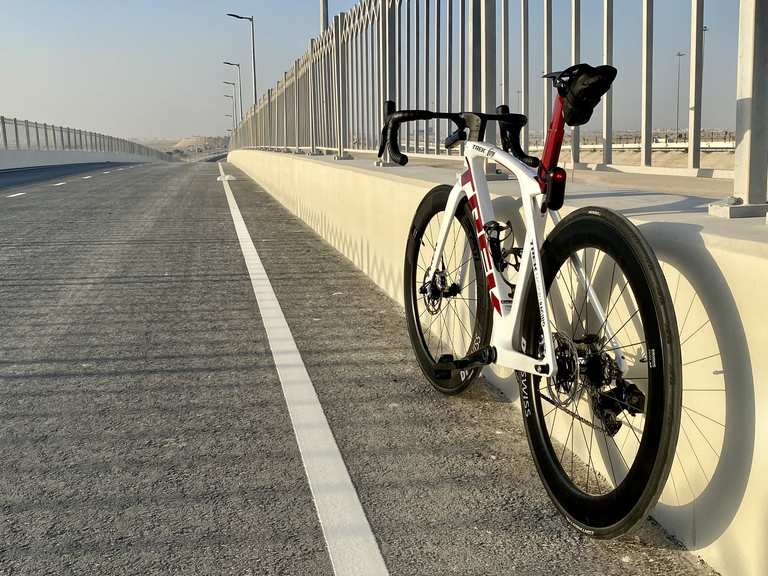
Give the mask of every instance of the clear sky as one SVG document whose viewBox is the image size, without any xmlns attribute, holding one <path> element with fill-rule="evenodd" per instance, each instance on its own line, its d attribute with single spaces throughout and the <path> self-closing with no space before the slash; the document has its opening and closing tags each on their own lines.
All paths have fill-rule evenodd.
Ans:
<svg viewBox="0 0 768 576">
<path fill-rule="evenodd" d="M 319 31 L 319 0 L 2 0 L 0 46 L 3 85 L 0 91 L 0 114 L 137 138 L 222 135 L 231 121 L 223 116 L 230 110 L 222 80 L 232 80 L 235 71 L 221 64 L 223 58 L 243 63 L 243 96 L 247 107 L 251 102 L 250 43 L 248 24 L 225 17 L 229 11 L 257 16 L 257 71 L 259 91 L 273 85 Z M 706 43 L 703 126 L 728 129 L 734 125 L 738 0 L 707 0 L 705 4 Z M 690 0 L 656 0 L 654 103 L 654 126 L 675 126 L 676 51 L 689 51 Z M 640 86 L 641 0 L 615 0 L 615 65 L 620 69 L 614 96 L 616 130 L 639 127 Z M 601 0 L 582 0 L 582 61 L 601 62 Z M 569 64 L 570 0 L 554 0 L 554 68 Z M 531 37 L 532 78 L 542 69 L 542 1 L 530 0 L 532 24 Z M 512 94 L 519 84 L 518 0 L 510 0 L 511 24 Z M 541 81 L 532 80 L 532 127 L 541 125 Z M 682 60 L 681 124 L 686 125 L 688 58 Z M 331 14 L 351 7 L 355 0 L 330 0 Z M 599 113 L 590 125 L 597 127 Z"/>
</svg>

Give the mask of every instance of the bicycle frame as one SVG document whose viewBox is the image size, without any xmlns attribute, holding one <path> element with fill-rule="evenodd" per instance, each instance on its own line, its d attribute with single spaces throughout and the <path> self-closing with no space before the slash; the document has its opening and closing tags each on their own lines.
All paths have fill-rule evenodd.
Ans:
<svg viewBox="0 0 768 576">
<path fill-rule="evenodd" d="M 471 208 L 479 247 L 481 251 L 486 283 L 493 309 L 493 328 L 491 344 L 496 350 L 496 365 L 540 376 L 555 377 L 557 369 L 552 342 L 553 337 L 547 305 L 546 290 L 541 263 L 541 249 L 545 236 L 547 217 L 550 213 L 556 225 L 561 219 L 559 213 L 553 210 L 542 210 L 544 196 L 537 169 L 529 166 L 497 146 L 484 142 L 467 141 L 463 152 L 467 169 L 458 175 L 447 202 L 433 258 L 426 281 L 430 282 L 439 266 L 453 219 L 461 203 L 466 199 Z M 500 289 L 506 286 L 501 273 L 494 264 L 484 224 L 496 220 L 484 168 L 487 159 L 491 159 L 516 176 L 519 183 L 526 230 L 517 281 L 518 289 L 511 300 L 502 295 Z M 515 345 L 522 342 L 521 332 L 525 301 L 523 291 L 528 284 L 532 275 L 534 280 L 544 341 L 544 359 L 535 358 Z M 562 100 L 558 95 L 544 150 L 543 167 L 548 168 L 556 166 L 563 134 Z M 615 343 L 616 339 L 578 255 L 573 255 L 571 259 L 579 282 L 600 322 L 604 323 L 608 341 Z M 624 362 L 618 350 L 613 353 L 619 369 L 624 370 Z M 466 271 L 462 269 L 458 275 L 463 281 Z"/>
</svg>

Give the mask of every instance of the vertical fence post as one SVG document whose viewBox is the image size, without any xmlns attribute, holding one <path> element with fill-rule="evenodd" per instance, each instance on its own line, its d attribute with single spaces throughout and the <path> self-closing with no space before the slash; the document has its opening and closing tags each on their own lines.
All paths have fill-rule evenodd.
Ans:
<svg viewBox="0 0 768 576">
<path fill-rule="evenodd" d="M 271 87 L 267 92 L 267 145 L 270 149 L 273 145 L 274 140 L 273 129 L 272 109 L 273 105 L 273 90 Z"/>
<path fill-rule="evenodd" d="M 30 136 L 29 123 L 29 122 L 30 121 L 26 120 L 24 122 L 25 133 L 26 143 L 26 149 L 31 151 L 32 147 Z"/>
<path fill-rule="evenodd" d="M 548 73 L 552 72 L 552 0 L 544 0 L 544 34 L 543 63 L 544 73 Z M 551 119 L 552 108 L 553 104 L 553 89 L 550 78 L 543 78 L 543 98 L 542 139 L 545 140 Z"/>
<path fill-rule="evenodd" d="M 405 109 L 411 109 L 411 93 L 412 77 L 411 72 L 412 68 L 411 45 L 412 41 L 411 34 L 411 16 L 412 12 L 411 5 L 411 0 L 406 0 L 406 36 L 405 40 L 406 46 L 406 63 L 405 102 Z M 411 146 L 411 137 L 412 123 L 405 123 L 405 150 L 408 152 L 412 151 Z"/>
<path fill-rule="evenodd" d="M 521 107 L 519 112 L 529 118 L 529 122 L 523 127 L 521 144 L 524 151 L 528 154 L 529 148 L 530 125 L 529 108 L 529 67 L 530 63 L 529 56 L 529 19 L 528 0 L 521 0 L 521 16 L 520 20 L 521 32 Z"/>
<path fill-rule="evenodd" d="M 470 0 L 468 10 L 468 20 L 466 46 L 468 54 L 467 61 L 467 84 L 468 88 L 467 101 L 467 106 L 469 110 L 480 111 L 482 108 L 482 86 L 481 63 L 482 44 L 480 3 L 486 0 Z"/>
<path fill-rule="evenodd" d="M 734 185 L 734 196 L 723 201 L 709 206 L 709 214 L 722 217 L 760 217 L 768 213 L 768 174 L 766 170 L 768 163 L 768 69 L 768 7 L 764 0 L 740 0 L 739 11 L 739 30 L 736 97 L 736 139 Z"/>
<path fill-rule="evenodd" d="M 572 18 L 571 19 L 571 62 L 573 65 L 580 63 L 581 18 L 581 0 L 572 0 L 571 5 Z M 571 155 L 574 166 L 580 162 L 580 130 L 578 126 L 571 127 Z"/>
<path fill-rule="evenodd" d="M 501 96 L 502 104 L 509 106 L 510 102 L 510 72 L 509 49 L 509 0 L 501 0 L 501 9 L 500 13 L 502 19 L 500 28 L 501 34 Z"/>
<path fill-rule="evenodd" d="M 458 106 L 460 112 L 466 110 L 466 100 L 467 92 L 466 88 L 467 82 L 467 76 L 466 41 L 467 35 L 466 0 L 459 0 L 458 44 L 459 48 L 458 52 L 459 92 L 459 99 Z M 460 149 L 463 150 L 463 143 Z"/>
<path fill-rule="evenodd" d="M 21 150 L 19 139 L 18 125 L 18 121 L 15 117 L 13 120 L 14 132 L 15 142 L 15 146 L 17 150 Z"/>
<path fill-rule="evenodd" d="M 299 78 L 299 61 L 297 58 L 294 63 L 294 81 L 293 85 L 294 89 L 294 97 L 293 101 L 294 105 L 294 136 L 295 140 L 294 145 L 296 153 L 300 152 L 300 136 L 299 132 L 300 128 L 300 116 L 299 85 L 300 87 Z"/>
<path fill-rule="evenodd" d="M 2 140 L 3 149 L 8 150 L 8 143 L 7 138 L 5 118 L 2 116 L 0 116 L 0 137 Z"/>
<path fill-rule="evenodd" d="M 316 133 L 317 127 L 316 94 L 317 84 L 315 76 L 315 51 L 316 39 L 310 39 L 309 72 L 309 127 L 310 149 L 310 154 L 316 155 Z"/>
<path fill-rule="evenodd" d="M 43 125 L 44 131 L 44 136 L 45 146 L 46 150 L 50 150 L 49 139 L 48 130 L 48 126 L 49 125 L 45 124 Z"/>
<path fill-rule="evenodd" d="M 603 115 L 602 119 L 603 123 L 603 164 L 607 165 L 612 163 L 612 145 L 613 141 L 612 128 L 612 88 L 603 96 Z M 605 64 L 613 65 L 613 0 L 604 0 L 603 13 L 603 59 Z"/>
<path fill-rule="evenodd" d="M 379 130 L 384 124 L 385 118 L 384 101 L 391 100 L 397 102 L 396 83 L 397 69 L 395 39 L 395 23 L 396 11 L 395 0 L 379 0 L 379 74 L 383 97 L 380 102 L 374 102 Z M 377 165 L 385 165 L 389 163 L 389 151 L 387 150 L 381 162 L 377 161 Z M 375 139 L 372 148 L 376 147 Z"/>
<path fill-rule="evenodd" d="M 424 109 L 430 109 L 430 24 L 430 0 L 424 0 L 424 26 L 423 30 L 424 34 L 423 52 L 424 56 L 424 70 L 423 74 L 424 82 Z M 429 154 L 429 145 L 430 139 L 429 135 L 430 121 L 426 120 L 423 122 L 424 136 L 424 144 L 423 153 Z"/>
<path fill-rule="evenodd" d="M 401 95 L 403 83 L 402 82 L 402 7 L 405 0 L 393 0 L 394 4 L 395 32 L 394 40 L 396 48 L 395 52 L 396 64 L 395 93 L 395 98 L 396 106 L 402 106 Z M 403 138 L 402 129 L 399 134 L 401 142 Z M 449 5 L 452 0 L 447 0 Z"/>
<path fill-rule="evenodd" d="M 420 105 L 421 54 L 420 50 L 421 42 L 421 31 L 420 0 L 414 0 L 414 22 L 413 26 L 414 36 L 413 42 L 414 46 L 414 107 L 418 109 Z M 419 145 L 421 140 L 418 122 L 413 122 L 414 128 L 414 147 L 413 151 L 419 153 Z"/>
<path fill-rule="evenodd" d="M 688 142 L 688 169 L 698 169 L 700 165 L 701 114 L 702 94 L 703 52 L 703 7 L 704 0 L 692 0 L 691 9 L 690 68 Z"/>
<path fill-rule="evenodd" d="M 441 1 L 437 0 L 435 6 L 434 18 L 435 22 L 434 57 L 435 61 L 434 80 L 434 104 L 436 112 L 441 110 L 441 75 L 442 71 L 441 64 Z M 441 120 L 435 119 L 434 124 L 434 151 L 435 155 L 440 155 L 441 139 Z"/>
<path fill-rule="evenodd" d="M 446 0 L 446 26 L 445 30 L 446 38 L 445 42 L 446 48 L 446 112 L 454 112 L 453 103 L 453 20 L 454 16 L 453 7 L 453 0 Z M 446 121 L 447 132 L 450 133 L 451 129 L 451 123 Z M 446 150 L 446 154 L 450 154 L 451 150 Z"/>
<path fill-rule="evenodd" d="M 41 145 L 39 129 L 39 124 L 40 123 L 36 122 L 34 123 L 35 127 L 36 145 L 36 150 L 41 150 Z"/>
<path fill-rule="evenodd" d="M 496 0 L 482 0 L 481 7 L 482 30 L 481 39 L 482 45 L 481 54 L 482 104 L 482 110 L 489 113 L 494 113 L 496 106 L 496 91 L 497 87 L 496 74 Z M 486 129 L 486 141 L 491 142 L 496 142 L 496 122 L 490 122 Z"/>
<path fill-rule="evenodd" d="M 288 151 L 288 111 L 287 113 L 288 105 L 288 72 L 284 72 L 281 96 L 282 128 L 282 146 L 284 151 Z"/>
<path fill-rule="evenodd" d="M 361 112 L 362 108 L 361 95 L 361 64 L 360 37 L 360 29 L 361 11 L 359 3 L 349 15 L 353 20 L 348 25 L 350 29 L 348 42 L 350 43 L 352 54 L 352 72 L 351 77 L 353 85 L 353 105 L 351 106 L 353 122 L 352 123 L 352 130 L 354 137 L 350 142 L 350 147 L 355 148 L 363 148 L 362 139 L 362 123 Z"/>
<path fill-rule="evenodd" d="M 346 152 L 346 131 L 348 109 L 347 104 L 347 79 L 346 58 L 343 50 L 344 46 L 342 35 L 345 19 L 345 13 L 340 13 L 333 18 L 333 61 L 335 68 L 335 90 L 336 112 L 336 151 L 335 160 L 349 159 L 350 157 Z"/>
<path fill-rule="evenodd" d="M 653 14 L 654 0 L 643 0 L 642 47 L 642 81 L 641 142 L 641 155 L 640 162 L 641 166 L 652 166 L 653 125 L 652 116 L 653 72 Z"/>
</svg>

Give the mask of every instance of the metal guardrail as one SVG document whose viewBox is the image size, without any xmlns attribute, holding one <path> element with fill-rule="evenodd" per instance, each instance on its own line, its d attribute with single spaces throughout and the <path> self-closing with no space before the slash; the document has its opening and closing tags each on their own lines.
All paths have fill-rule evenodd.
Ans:
<svg viewBox="0 0 768 576">
<path fill-rule="evenodd" d="M 332 23 L 271 89 L 254 104 L 233 134 L 230 149 L 249 147 L 270 149 L 333 152 L 337 158 L 346 158 L 348 151 L 375 151 L 383 119 L 383 101 L 394 99 L 400 108 L 427 108 L 435 110 L 495 110 L 497 90 L 501 85 L 501 102 L 510 104 L 510 0 L 362 0 L 347 12 L 336 15 Z M 768 160 L 768 143 L 749 135 L 768 131 L 768 103 L 760 91 L 762 70 L 768 65 L 768 49 L 758 39 L 768 32 L 768 10 L 759 9 L 762 0 L 739 0 L 740 6 L 735 149 L 736 162 L 734 193 L 739 203 L 765 205 L 768 186 L 763 159 Z M 688 169 L 701 168 L 702 133 L 701 116 L 704 0 L 691 0 L 690 46 L 691 74 L 686 149 Z M 642 0 L 642 70 L 641 127 L 638 145 L 640 166 L 651 166 L 655 139 L 652 124 L 653 38 L 654 0 Z M 408 123 L 401 132 L 401 148 L 410 153 L 448 156 L 442 141 L 447 132 L 447 120 Z M 519 47 L 521 75 L 517 111 L 528 116 L 530 95 L 529 0 L 519 0 L 521 29 Z M 612 164 L 614 144 L 612 96 L 610 90 L 603 100 L 600 142 L 603 164 Z M 602 63 L 613 63 L 613 0 L 602 0 Z M 571 0 L 571 61 L 581 61 L 581 0 Z M 544 69 L 552 69 L 553 0 L 539 0 L 544 6 Z M 548 80 L 540 80 L 545 83 L 543 126 L 548 126 L 553 94 Z M 579 162 L 579 128 L 573 129 L 573 160 Z M 530 135 L 527 127 L 522 134 L 524 149 L 528 149 Z M 495 139 L 495 126 L 490 125 L 486 137 Z"/>
<path fill-rule="evenodd" d="M 170 160 L 166 154 L 157 150 L 131 141 L 97 133 L 72 128 L 55 126 L 49 124 L 0 116 L 0 151 L 81 151 L 121 153 L 138 155 L 157 160 Z"/>
</svg>

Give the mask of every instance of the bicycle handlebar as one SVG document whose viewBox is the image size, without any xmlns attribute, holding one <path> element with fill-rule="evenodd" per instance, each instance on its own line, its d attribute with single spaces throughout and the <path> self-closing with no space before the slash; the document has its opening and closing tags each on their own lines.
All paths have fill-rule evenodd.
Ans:
<svg viewBox="0 0 768 576">
<path fill-rule="evenodd" d="M 382 129 L 378 157 L 382 157 L 386 149 L 389 148 L 391 159 L 396 163 L 402 166 L 406 165 L 409 157 L 401 152 L 399 146 L 399 128 L 402 123 L 421 120 L 444 119 L 452 120 L 458 127 L 458 133 L 466 127 L 466 121 L 461 114 L 453 113 L 440 113 L 427 110 L 407 110 L 395 111 L 395 103 L 391 101 L 385 101 L 385 124 Z"/>
<path fill-rule="evenodd" d="M 520 144 L 520 131 L 527 123 L 527 117 L 519 114 L 510 114 L 507 106 L 499 106 L 497 110 L 498 114 L 487 114 L 471 112 L 455 113 L 444 113 L 425 110 L 397 110 L 393 101 L 385 101 L 385 123 L 382 129 L 378 154 L 380 159 L 388 147 L 393 162 L 402 166 L 408 164 L 408 156 L 402 153 L 399 147 L 399 128 L 402 123 L 421 120 L 447 119 L 456 124 L 457 130 L 446 138 L 445 145 L 449 149 L 464 140 L 481 141 L 488 121 L 497 121 L 499 125 L 503 149 L 530 166 L 538 166 L 538 159 L 524 153 Z M 467 129 L 471 132 L 467 136 Z"/>
</svg>

